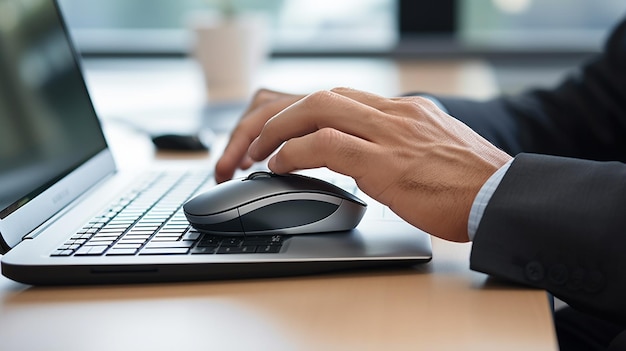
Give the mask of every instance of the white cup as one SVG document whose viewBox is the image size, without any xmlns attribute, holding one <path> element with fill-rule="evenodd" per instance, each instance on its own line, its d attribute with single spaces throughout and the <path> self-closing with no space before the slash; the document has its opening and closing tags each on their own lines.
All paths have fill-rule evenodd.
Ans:
<svg viewBox="0 0 626 351">
<path fill-rule="evenodd" d="M 192 55 L 201 67 L 210 99 L 245 99 L 254 87 L 254 81 L 259 68 L 266 60 L 269 54 L 268 43 L 268 24 L 266 18 L 260 15 L 246 14 L 224 18 L 213 15 L 197 15 L 192 17 L 190 24 L 194 35 L 192 47 Z"/>
</svg>

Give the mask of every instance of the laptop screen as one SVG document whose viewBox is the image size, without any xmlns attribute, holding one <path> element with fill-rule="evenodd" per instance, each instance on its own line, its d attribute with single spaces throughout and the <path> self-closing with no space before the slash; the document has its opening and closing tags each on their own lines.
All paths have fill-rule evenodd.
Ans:
<svg viewBox="0 0 626 351">
<path fill-rule="evenodd" d="M 68 43 L 66 29 L 52 0 L 0 0 L 0 220 L 12 213 L 106 147 L 105 140 L 72 49 Z"/>
</svg>

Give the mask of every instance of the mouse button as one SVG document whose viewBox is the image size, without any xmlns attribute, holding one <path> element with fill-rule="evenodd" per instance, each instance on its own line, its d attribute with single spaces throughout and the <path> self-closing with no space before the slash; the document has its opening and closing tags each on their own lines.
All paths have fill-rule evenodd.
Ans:
<svg viewBox="0 0 626 351">
<path fill-rule="evenodd" d="M 337 196 L 356 203 L 362 206 L 367 206 L 366 203 L 355 195 L 329 182 L 319 179 L 301 175 L 294 174 L 292 177 L 289 177 L 289 181 L 294 188 L 307 189 L 321 193 L 328 194 L 332 196 Z"/>
<path fill-rule="evenodd" d="M 317 222 L 329 216 L 336 211 L 339 206 L 338 204 L 312 200 L 289 200 L 258 208 L 240 216 L 244 232 L 248 233 L 277 230 L 298 227 Z"/>
<path fill-rule="evenodd" d="M 231 181 L 219 184 L 197 195 L 185 203 L 183 207 L 186 212 L 193 215 L 201 215 L 203 216 L 210 215 L 226 211 L 236 208 L 241 202 L 241 194 L 237 191 L 240 180 L 231 180 Z"/>
<path fill-rule="evenodd" d="M 246 180 L 250 180 L 266 178 L 272 178 L 273 176 L 273 174 L 269 172 L 265 171 L 257 171 L 248 175 L 245 179 Z"/>
</svg>

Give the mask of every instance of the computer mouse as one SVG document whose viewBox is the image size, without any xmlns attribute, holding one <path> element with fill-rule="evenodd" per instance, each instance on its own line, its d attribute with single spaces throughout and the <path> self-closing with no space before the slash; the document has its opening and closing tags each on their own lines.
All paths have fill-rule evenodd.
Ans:
<svg viewBox="0 0 626 351">
<path fill-rule="evenodd" d="M 157 148 L 157 149 L 167 151 L 206 151 L 208 148 L 198 135 L 174 134 L 163 134 L 159 135 L 151 136 L 152 141 Z"/>
<path fill-rule="evenodd" d="M 183 205 L 184 212 L 191 225 L 197 230 L 216 234 L 239 235 L 266 235 L 283 234 L 287 235 L 344 231 L 354 229 L 361 220 L 368 205 L 356 196 L 334 185 L 322 180 L 297 174 L 281 175 L 269 172 L 254 172 L 244 178 L 235 179 L 219 184 L 207 191 L 197 195 Z"/>
</svg>

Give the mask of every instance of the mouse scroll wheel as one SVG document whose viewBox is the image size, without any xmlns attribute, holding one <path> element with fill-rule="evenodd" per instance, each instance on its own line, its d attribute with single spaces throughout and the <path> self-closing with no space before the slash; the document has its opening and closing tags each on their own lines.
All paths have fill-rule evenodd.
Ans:
<svg viewBox="0 0 626 351">
<path fill-rule="evenodd" d="M 265 178 L 270 178 L 274 175 L 272 173 L 264 171 L 257 171 L 252 173 L 245 179 L 248 180 L 258 179 Z"/>
</svg>

